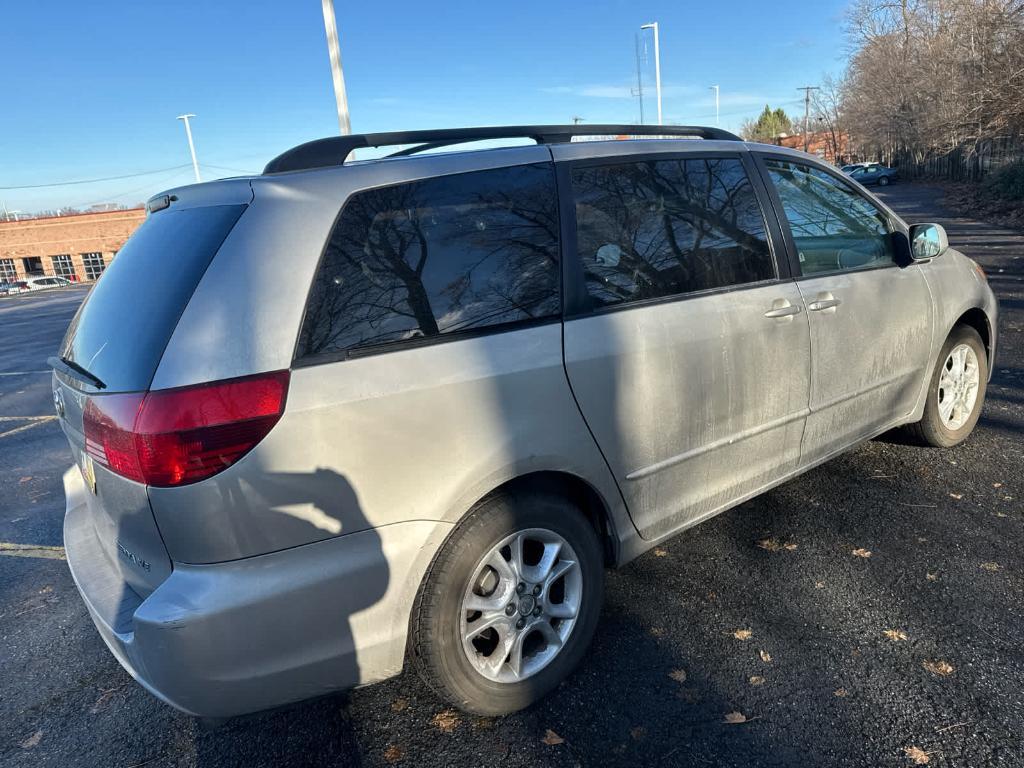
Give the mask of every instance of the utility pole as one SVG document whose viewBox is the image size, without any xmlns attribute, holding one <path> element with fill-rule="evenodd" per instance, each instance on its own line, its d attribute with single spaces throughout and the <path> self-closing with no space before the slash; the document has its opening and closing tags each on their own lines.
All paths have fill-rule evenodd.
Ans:
<svg viewBox="0 0 1024 768">
<path fill-rule="evenodd" d="M 189 113 L 177 117 L 177 119 L 182 120 L 184 123 L 186 133 L 196 182 L 201 182 L 201 178 L 194 145 L 190 124 L 189 120 L 197 115 Z"/>
<path fill-rule="evenodd" d="M 804 140 L 804 152 L 807 152 L 809 147 L 809 140 L 808 129 L 809 119 L 810 97 L 812 91 L 820 89 L 816 86 L 803 86 L 796 89 L 805 91 L 805 110 L 803 136 Z"/>
<path fill-rule="evenodd" d="M 656 85 L 658 125 L 663 125 L 662 110 L 662 93 L 660 69 L 659 29 L 657 22 L 641 25 L 641 29 L 653 29 L 654 37 L 655 70 L 656 78 Z"/>
<path fill-rule="evenodd" d="M 713 85 L 708 88 L 714 90 L 715 94 L 715 100 L 716 118 L 715 123 L 716 127 L 720 127 L 720 121 L 719 98 L 720 89 L 719 85 Z"/>
<path fill-rule="evenodd" d="M 336 100 L 340 132 L 343 136 L 351 134 L 351 128 L 346 90 L 343 75 L 339 41 L 338 37 L 333 0 L 322 0 L 322 7 L 334 88 Z"/>
</svg>

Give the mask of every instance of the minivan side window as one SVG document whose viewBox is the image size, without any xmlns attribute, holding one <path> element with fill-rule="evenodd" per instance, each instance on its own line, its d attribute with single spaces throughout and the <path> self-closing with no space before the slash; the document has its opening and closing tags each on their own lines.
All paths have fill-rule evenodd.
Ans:
<svg viewBox="0 0 1024 768">
<path fill-rule="evenodd" d="M 344 353 L 360 348 L 480 329 L 494 329 L 560 315 L 560 274 L 557 204 L 553 166 L 549 163 L 457 174 L 358 192 L 348 200 L 332 232 L 311 290 L 296 357 Z"/>
<path fill-rule="evenodd" d="M 578 257 L 582 263 L 587 291 L 595 307 L 658 298 L 773 279 L 778 275 L 767 239 L 764 215 L 739 158 L 688 158 L 573 167 L 571 175 L 576 214 Z"/>
<path fill-rule="evenodd" d="M 767 158 L 766 164 L 770 178 L 778 193 L 791 230 L 803 275 L 890 266 L 897 263 L 894 229 L 888 217 L 854 189 L 822 170 L 804 164 Z"/>
</svg>

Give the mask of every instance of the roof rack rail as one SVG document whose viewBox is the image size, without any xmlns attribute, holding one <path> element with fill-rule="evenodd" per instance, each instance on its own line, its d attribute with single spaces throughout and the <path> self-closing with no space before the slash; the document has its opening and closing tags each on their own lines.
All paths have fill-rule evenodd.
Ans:
<svg viewBox="0 0 1024 768">
<path fill-rule="evenodd" d="M 691 126 L 667 126 L 608 124 L 577 125 L 562 125 L 503 126 L 343 135 L 311 141 L 295 147 L 276 157 L 267 164 L 263 173 L 270 174 L 342 165 L 352 151 L 359 148 L 391 146 L 410 144 L 415 145 L 399 151 L 389 156 L 404 156 L 427 150 L 473 141 L 514 138 L 529 138 L 539 144 L 566 143 L 576 136 L 595 136 L 608 135 L 688 137 L 710 140 L 743 141 L 738 136 L 718 128 Z"/>
</svg>

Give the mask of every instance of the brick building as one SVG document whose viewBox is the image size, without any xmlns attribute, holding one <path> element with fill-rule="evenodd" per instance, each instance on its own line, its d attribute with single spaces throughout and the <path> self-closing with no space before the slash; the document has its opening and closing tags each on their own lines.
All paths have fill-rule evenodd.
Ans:
<svg viewBox="0 0 1024 768">
<path fill-rule="evenodd" d="M 810 132 L 807 138 L 808 145 L 806 149 L 809 153 L 836 165 L 841 165 L 850 160 L 849 136 L 844 132 L 833 133 L 828 131 Z M 777 145 L 793 149 L 804 150 L 804 136 L 800 134 L 787 135 L 783 134 L 772 140 Z"/>
<path fill-rule="evenodd" d="M 136 209 L 108 211 L 14 221 L 0 222 L 0 281 L 24 278 L 31 275 L 55 275 L 82 282 L 96 280 L 128 238 L 145 218 L 145 209 Z"/>
</svg>

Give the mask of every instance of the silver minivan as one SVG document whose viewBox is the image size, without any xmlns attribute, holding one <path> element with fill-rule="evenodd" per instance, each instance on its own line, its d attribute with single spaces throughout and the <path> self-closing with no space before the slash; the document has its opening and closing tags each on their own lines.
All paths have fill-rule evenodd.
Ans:
<svg viewBox="0 0 1024 768">
<path fill-rule="evenodd" d="M 183 187 L 150 199 L 148 217 L 101 278 L 75 316 L 53 365 L 53 399 L 77 465 L 66 473 L 65 547 L 73 576 L 104 641 L 129 673 L 156 696 L 189 714 L 221 719 L 392 677 L 408 662 L 446 699 L 470 712 L 494 715 L 524 708 L 552 689 L 580 662 L 598 625 L 604 567 L 623 565 L 664 539 L 901 424 L 923 444 L 950 447 L 967 438 L 979 417 L 996 347 L 996 301 L 979 266 L 952 249 L 937 224 L 909 225 L 842 173 L 799 151 L 746 143 L 719 129 L 632 126 L 524 126 L 334 137 L 299 146 L 273 160 L 262 175 Z M 422 153 L 473 141 L 519 137 L 537 145 Z M 405 146 L 386 158 L 345 162 L 355 148 Z"/>
</svg>

